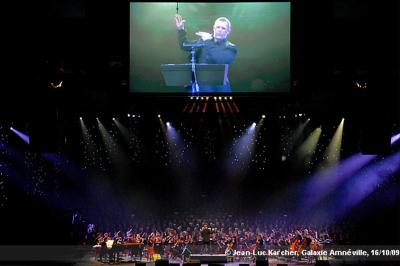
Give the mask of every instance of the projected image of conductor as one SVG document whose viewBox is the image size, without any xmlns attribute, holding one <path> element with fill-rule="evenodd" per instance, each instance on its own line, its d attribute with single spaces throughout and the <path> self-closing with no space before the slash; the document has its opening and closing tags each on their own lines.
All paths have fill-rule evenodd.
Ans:
<svg viewBox="0 0 400 266">
<path fill-rule="evenodd" d="M 185 30 L 185 20 L 178 13 L 175 17 L 176 26 L 178 30 L 178 39 L 181 49 L 187 51 L 191 50 L 190 44 L 196 45 L 196 63 L 203 64 L 224 64 L 231 65 L 235 59 L 237 53 L 237 49 L 235 45 L 227 40 L 232 28 L 231 22 L 226 17 L 220 17 L 215 20 L 213 27 L 213 34 L 206 32 L 195 32 L 201 39 L 196 41 L 187 41 L 187 34 Z M 217 85 L 209 86 L 203 85 L 199 87 L 199 92 L 231 92 L 231 88 L 228 80 L 226 80 L 224 85 Z"/>
</svg>

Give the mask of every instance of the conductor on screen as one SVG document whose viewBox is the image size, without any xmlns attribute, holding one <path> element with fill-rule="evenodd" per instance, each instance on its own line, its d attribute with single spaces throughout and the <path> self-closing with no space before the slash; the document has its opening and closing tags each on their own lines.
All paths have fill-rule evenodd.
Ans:
<svg viewBox="0 0 400 266">
<path fill-rule="evenodd" d="M 201 46 L 197 52 L 197 63 L 204 64 L 231 64 L 234 60 L 237 53 L 237 49 L 235 45 L 227 40 L 231 30 L 231 23 L 226 17 L 219 17 L 214 23 L 213 30 L 213 34 L 206 32 L 198 32 L 195 34 L 201 37 Z M 187 42 L 186 32 L 184 28 L 185 21 L 178 13 L 175 17 L 176 26 L 178 30 L 178 39 L 181 49 L 186 50 L 190 50 L 190 48 L 184 47 L 183 44 Z M 228 80 L 227 85 L 217 86 L 200 86 L 200 92 L 231 92 L 231 88 Z"/>
</svg>

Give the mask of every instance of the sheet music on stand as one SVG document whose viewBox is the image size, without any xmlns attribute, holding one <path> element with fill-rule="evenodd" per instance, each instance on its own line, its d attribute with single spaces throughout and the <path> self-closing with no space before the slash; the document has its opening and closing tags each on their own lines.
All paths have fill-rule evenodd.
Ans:
<svg viewBox="0 0 400 266">
<path fill-rule="evenodd" d="M 196 64 L 196 68 L 197 80 L 199 86 L 222 86 L 227 84 L 228 79 L 227 77 L 229 64 Z M 164 79 L 166 86 L 183 86 L 181 87 L 191 86 L 192 82 L 192 64 L 162 64 L 160 67 L 162 75 Z"/>
<path fill-rule="evenodd" d="M 114 242 L 114 240 L 107 240 L 106 242 L 106 246 L 108 249 L 112 249 Z"/>
</svg>

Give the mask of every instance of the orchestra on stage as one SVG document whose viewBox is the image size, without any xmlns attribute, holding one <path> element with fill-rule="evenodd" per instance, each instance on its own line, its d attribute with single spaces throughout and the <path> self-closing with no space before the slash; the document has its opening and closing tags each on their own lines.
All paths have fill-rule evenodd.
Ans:
<svg viewBox="0 0 400 266">
<path fill-rule="evenodd" d="M 288 233 L 284 233 L 280 230 L 263 231 L 251 228 L 239 227 L 234 228 L 214 227 L 208 227 L 208 223 L 204 223 L 201 228 L 195 227 L 192 231 L 190 227 L 185 230 L 180 226 L 176 228 L 168 227 L 161 231 L 136 231 L 131 228 L 125 232 L 120 230 L 112 234 L 108 232 L 98 232 L 94 240 L 93 248 L 96 254 L 96 259 L 100 261 L 120 261 L 122 256 L 127 257 L 132 261 L 154 261 L 160 259 L 166 259 L 172 261 L 184 261 L 190 258 L 190 254 L 225 254 L 228 262 L 244 260 L 256 260 L 255 253 L 272 248 L 286 249 L 296 255 L 297 258 L 301 258 L 304 250 L 310 250 L 317 251 L 323 249 L 325 245 L 329 245 L 334 242 L 326 231 L 318 231 L 305 228 L 303 229 L 296 229 Z M 249 254 L 249 256 L 238 256 L 234 254 Z"/>
</svg>

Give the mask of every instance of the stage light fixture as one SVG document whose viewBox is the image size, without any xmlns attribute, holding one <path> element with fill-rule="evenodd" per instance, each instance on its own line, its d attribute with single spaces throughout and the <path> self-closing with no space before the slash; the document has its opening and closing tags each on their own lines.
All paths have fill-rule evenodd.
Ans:
<svg viewBox="0 0 400 266">
<path fill-rule="evenodd" d="M 132 115 L 129 114 L 126 116 L 130 117 Z"/>
<path fill-rule="evenodd" d="M 264 119 L 266 117 L 263 113 L 262 118 Z"/>
<path fill-rule="evenodd" d="M 220 100 L 222 100 L 222 97 L 220 96 L 217 98 Z"/>
<path fill-rule="evenodd" d="M 227 100 L 228 99 L 226 95 L 224 98 L 224 100 Z"/>
<path fill-rule="evenodd" d="M 231 100 L 234 98 L 231 96 L 228 98 Z"/>
<path fill-rule="evenodd" d="M 158 118 L 162 117 L 160 116 L 162 115 L 158 114 Z"/>
<path fill-rule="evenodd" d="M 78 119 L 83 120 L 83 118 L 81 117 Z"/>
<path fill-rule="evenodd" d="M 213 96 L 215 97 L 213 97 L 216 102 L 217 98 L 218 97 Z"/>
</svg>

